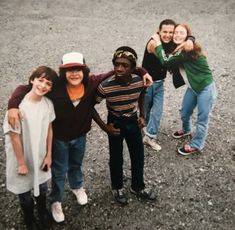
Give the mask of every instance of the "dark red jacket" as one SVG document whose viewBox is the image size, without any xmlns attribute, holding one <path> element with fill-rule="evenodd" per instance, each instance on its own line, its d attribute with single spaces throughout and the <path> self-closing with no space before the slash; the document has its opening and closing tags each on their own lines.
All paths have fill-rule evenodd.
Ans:
<svg viewBox="0 0 235 230">
<path fill-rule="evenodd" d="M 53 90 L 47 95 L 52 101 L 54 105 L 55 112 L 56 118 L 53 122 L 53 136 L 57 139 L 67 141 L 74 139 L 86 134 L 91 128 L 92 116 L 92 110 L 94 106 L 95 102 L 94 98 L 96 90 L 98 86 L 102 81 L 108 77 L 113 75 L 113 70 L 105 74 L 95 75 L 90 75 L 87 87 L 85 89 L 85 94 L 78 105 L 75 108 L 72 103 L 67 92 L 66 87 L 64 82 L 59 82 L 57 85 L 53 86 Z M 8 109 L 17 108 L 26 94 L 30 91 L 31 87 L 28 85 L 21 85 L 16 88 L 8 102 Z M 146 69 L 136 67 L 134 73 L 138 74 L 142 76 L 146 73 Z"/>
<path fill-rule="evenodd" d="M 85 90 L 85 93 L 79 104 L 75 108 L 72 103 L 67 92 L 65 84 L 63 82 L 59 82 L 47 96 L 53 101 L 56 117 L 56 118 L 53 122 L 53 136 L 57 139 L 67 141 L 74 139 L 86 134 L 91 128 L 92 114 L 92 109 L 94 105 L 94 97 L 97 87 L 101 81 L 107 78 L 113 71 L 106 74 L 96 75 L 89 76 L 88 84 Z M 16 89 L 12 95 L 8 103 L 8 109 L 13 108 L 17 108 L 24 97 L 30 90 L 30 85 L 19 85 Z"/>
</svg>

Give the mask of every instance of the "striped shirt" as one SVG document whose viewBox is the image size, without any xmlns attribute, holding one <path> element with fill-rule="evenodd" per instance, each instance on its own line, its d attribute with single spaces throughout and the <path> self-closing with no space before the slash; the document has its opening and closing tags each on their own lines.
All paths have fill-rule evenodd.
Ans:
<svg viewBox="0 0 235 230">
<path fill-rule="evenodd" d="M 114 116 L 119 117 L 131 117 L 135 115 L 136 115 L 138 107 L 138 100 L 142 91 L 144 90 L 144 86 L 142 78 L 140 76 L 132 74 L 131 84 L 127 85 L 120 85 L 116 80 L 114 75 L 101 82 L 98 88 L 96 96 L 96 102 L 99 103 L 105 98 L 106 100 L 106 104 L 108 111 L 112 113 Z"/>
</svg>

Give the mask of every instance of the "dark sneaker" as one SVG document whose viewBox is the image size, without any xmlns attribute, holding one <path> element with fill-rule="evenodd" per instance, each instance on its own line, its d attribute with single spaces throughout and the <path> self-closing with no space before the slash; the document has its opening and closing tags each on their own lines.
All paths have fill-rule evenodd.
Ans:
<svg viewBox="0 0 235 230">
<path fill-rule="evenodd" d="M 183 147 L 178 149 L 178 153 L 185 156 L 190 155 L 194 153 L 195 153 L 199 152 L 199 150 L 188 145 L 186 145 Z"/>
<path fill-rule="evenodd" d="M 152 190 L 146 189 L 146 188 L 139 191 L 136 191 L 131 188 L 130 187 L 130 192 L 136 195 L 137 197 L 148 200 L 156 200 L 156 195 Z"/>
<path fill-rule="evenodd" d="M 191 135 L 191 132 L 185 132 L 182 130 L 178 130 L 180 131 L 177 131 L 172 134 L 173 138 L 176 138 L 177 139 Z"/>
<path fill-rule="evenodd" d="M 128 199 L 123 189 L 115 189 L 117 190 L 112 190 L 115 200 L 119 203 L 123 205 L 129 204 L 128 203 Z"/>
</svg>

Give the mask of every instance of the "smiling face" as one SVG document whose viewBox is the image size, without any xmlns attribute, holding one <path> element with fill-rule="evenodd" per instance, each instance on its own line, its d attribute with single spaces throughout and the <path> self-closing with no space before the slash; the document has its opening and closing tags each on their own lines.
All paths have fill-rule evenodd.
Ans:
<svg viewBox="0 0 235 230">
<path fill-rule="evenodd" d="M 159 32 L 159 34 L 160 38 L 163 43 L 168 43 L 172 40 L 175 26 L 170 24 L 168 25 L 163 24 Z"/>
<path fill-rule="evenodd" d="M 67 80 L 67 84 L 69 84 L 71 86 L 77 86 L 82 83 L 84 77 L 82 69 L 78 67 L 73 67 L 75 68 L 70 68 L 66 69 L 65 75 Z"/>
<path fill-rule="evenodd" d="M 32 90 L 31 90 L 34 94 L 38 96 L 42 96 L 49 92 L 50 91 L 51 91 L 53 83 L 52 82 L 52 81 L 46 79 L 44 74 L 42 74 L 39 78 L 35 78 L 32 80 L 31 81 L 32 86 Z"/>
<path fill-rule="evenodd" d="M 128 83 L 126 82 L 130 81 L 130 77 L 133 70 L 133 68 L 131 62 L 126 58 L 116 58 L 115 61 L 113 61 L 115 75 L 117 80 L 121 82 L 122 83 Z"/>
<path fill-rule="evenodd" d="M 184 26 L 180 25 L 179 25 L 175 27 L 174 36 L 173 34 L 173 39 L 174 43 L 178 45 L 182 43 L 186 40 L 188 33 L 187 35 L 187 30 Z"/>
</svg>

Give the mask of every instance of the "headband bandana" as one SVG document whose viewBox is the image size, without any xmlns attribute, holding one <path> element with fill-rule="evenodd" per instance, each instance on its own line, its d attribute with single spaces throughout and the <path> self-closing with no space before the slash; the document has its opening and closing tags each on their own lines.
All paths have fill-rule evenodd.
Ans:
<svg viewBox="0 0 235 230">
<path fill-rule="evenodd" d="M 128 51 L 123 50 L 119 50 L 114 53 L 114 58 L 112 59 L 120 58 L 124 57 L 129 59 L 134 62 L 138 61 L 137 60 L 137 57 L 132 53 Z"/>
</svg>

